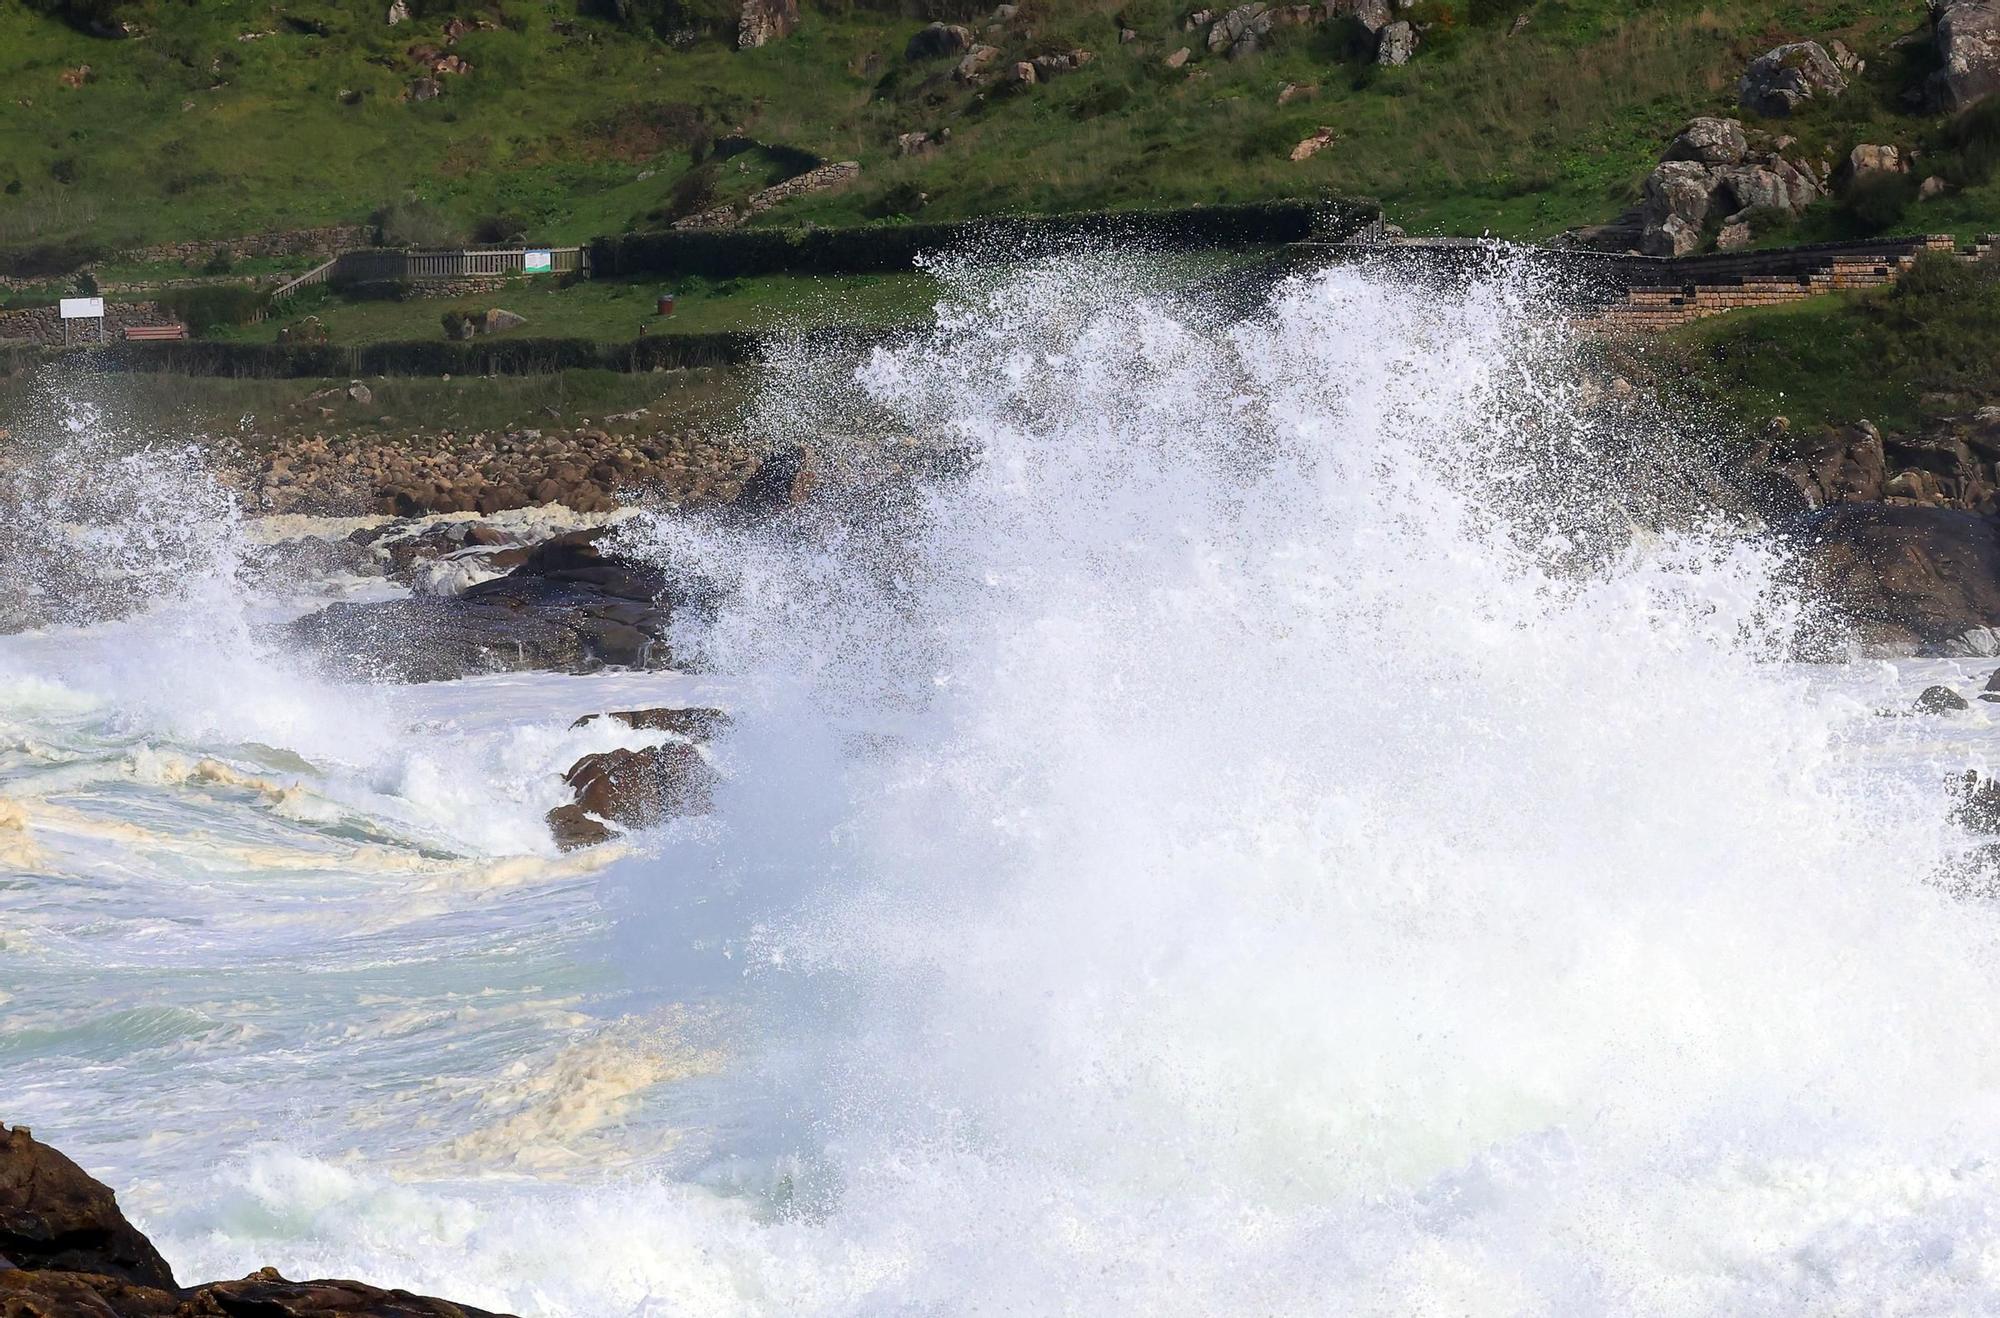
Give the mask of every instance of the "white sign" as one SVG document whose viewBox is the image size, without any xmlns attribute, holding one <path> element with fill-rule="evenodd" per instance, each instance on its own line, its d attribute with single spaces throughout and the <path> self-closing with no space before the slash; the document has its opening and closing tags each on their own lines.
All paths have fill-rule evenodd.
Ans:
<svg viewBox="0 0 2000 1318">
<path fill-rule="evenodd" d="M 64 320 L 79 319 L 101 319 L 104 315 L 104 300 L 100 297 L 92 298 L 65 298 L 60 300 L 60 315 Z"/>
<path fill-rule="evenodd" d="M 528 250 L 524 256 L 524 270 L 528 273 L 546 273 L 552 270 L 552 253 L 547 250 Z"/>
</svg>

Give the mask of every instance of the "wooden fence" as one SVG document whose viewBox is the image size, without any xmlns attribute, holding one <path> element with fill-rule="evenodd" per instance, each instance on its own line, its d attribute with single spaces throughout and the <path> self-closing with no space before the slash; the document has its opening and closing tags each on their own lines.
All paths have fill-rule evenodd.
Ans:
<svg viewBox="0 0 2000 1318">
<path fill-rule="evenodd" d="M 360 249 L 345 252 L 273 291 L 272 302 L 281 301 L 307 288 L 336 281 L 369 282 L 438 280 L 540 274 L 590 273 L 588 249 L 579 246 L 538 248 L 523 246 L 443 250 Z M 529 254 L 547 257 L 547 267 L 529 270 Z"/>
</svg>

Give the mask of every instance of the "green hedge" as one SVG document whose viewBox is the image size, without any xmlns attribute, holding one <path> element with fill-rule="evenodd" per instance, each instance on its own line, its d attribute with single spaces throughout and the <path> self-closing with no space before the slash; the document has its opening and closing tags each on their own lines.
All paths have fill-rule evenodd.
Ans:
<svg viewBox="0 0 2000 1318">
<path fill-rule="evenodd" d="M 363 346 L 254 344 L 196 341 L 153 343 L 116 343 L 86 350 L 92 364 L 113 371 L 249 378 L 351 378 L 367 376 L 526 375 L 580 369 L 604 369 L 627 372 L 738 364 L 758 359 L 761 350 L 758 336 L 741 333 L 651 335 L 625 344 L 573 338 L 518 338 L 492 342 L 391 342 Z"/>
<path fill-rule="evenodd" d="M 1379 208 L 1367 201 L 1312 202 L 1295 200 L 1171 209 L 1083 212 L 1043 216 L 990 218 L 954 223 L 887 224 L 844 228 L 793 229 L 676 230 L 630 234 L 593 241 L 590 251 L 594 276 L 668 275 L 731 278 L 779 273 L 834 274 L 877 273 L 911 269 L 922 254 L 967 249 L 986 259 L 1032 259 L 1076 242 L 1097 241 L 1157 248 L 1260 246 L 1346 236 L 1374 218 Z"/>
</svg>

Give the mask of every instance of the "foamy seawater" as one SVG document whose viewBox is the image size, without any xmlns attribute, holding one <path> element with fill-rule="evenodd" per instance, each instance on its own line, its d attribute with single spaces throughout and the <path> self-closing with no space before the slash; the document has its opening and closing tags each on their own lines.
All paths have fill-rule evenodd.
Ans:
<svg viewBox="0 0 2000 1318">
<path fill-rule="evenodd" d="M 2000 704 L 1897 718 L 1933 682 L 1976 697 L 1994 661 L 1790 662 L 1791 641 L 1820 623 L 1758 540 L 1665 494 L 1681 456 L 1641 424 L 1593 419 L 1533 288 L 1504 275 L 1455 292 L 1416 292 L 1351 270 L 1292 281 L 1250 322 L 1217 325 L 1115 262 L 1058 260 L 995 289 L 963 280 L 929 336 L 858 363 L 781 362 L 749 426 L 810 448 L 826 477 L 815 501 L 763 526 L 640 514 L 620 530 L 627 548 L 719 582 L 721 603 L 680 620 L 675 649 L 704 675 L 503 676 L 393 689 L 329 681 L 273 640 L 272 624 L 349 582 L 243 588 L 233 570 L 244 545 L 309 528 L 244 525 L 183 458 L 149 458 L 97 552 L 156 599 L 129 617 L 0 637 L 0 1086 L 7 1112 L 108 1180 L 183 1276 L 347 1275 L 524 1314 L 1800 1314 L 2000 1311 L 2000 1060 L 1993 904 L 1951 883 L 1976 843 L 1952 819 L 1944 780 L 2000 763 Z M 729 707 L 716 815 L 562 855 L 541 822 L 578 756 L 647 737 L 581 714 L 662 705 Z M 941 474 L 882 482 L 865 474 L 916 443 L 952 453 Z M 51 482 L 37 507 L 65 527 L 84 514 Z"/>
</svg>

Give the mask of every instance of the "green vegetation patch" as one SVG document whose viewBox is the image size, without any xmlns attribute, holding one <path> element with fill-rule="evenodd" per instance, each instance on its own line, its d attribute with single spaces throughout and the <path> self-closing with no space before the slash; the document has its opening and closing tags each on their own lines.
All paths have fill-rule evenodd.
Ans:
<svg viewBox="0 0 2000 1318">
<path fill-rule="evenodd" d="M 1650 373 L 1750 424 L 1783 415 L 1796 427 L 1871 421 L 1888 431 L 1911 431 L 1930 418 L 1961 413 L 2000 401 L 2000 263 L 1973 264 L 1929 254 L 1893 287 L 1861 294 L 1833 295 L 1788 307 L 1739 311 L 1693 325 L 1647 347 Z"/>
</svg>

